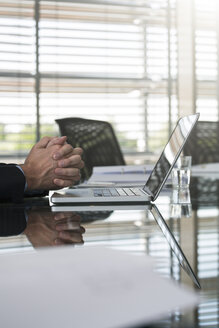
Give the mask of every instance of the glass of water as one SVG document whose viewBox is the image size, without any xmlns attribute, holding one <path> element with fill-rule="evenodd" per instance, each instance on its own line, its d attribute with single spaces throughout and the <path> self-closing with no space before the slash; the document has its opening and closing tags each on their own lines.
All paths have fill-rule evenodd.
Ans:
<svg viewBox="0 0 219 328">
<path fill-rule="evenodd" d="M 172 180 L 172 184 L 173 188 L 185 188 L 189 187 L 190 182 L 191 170 L 191 166 L 192 160 L 191 156 L 180 156 L 175 165 L 173 169 L 171 174 Z"/>
</svg>

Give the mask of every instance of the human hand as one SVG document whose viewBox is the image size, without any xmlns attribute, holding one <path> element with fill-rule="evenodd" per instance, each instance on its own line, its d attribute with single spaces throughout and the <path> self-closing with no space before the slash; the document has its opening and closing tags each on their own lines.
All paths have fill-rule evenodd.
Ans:
<svg viewBox="0 0 219 328">
<path fill-rule="evenodd" d="M 47 148 L 53 147 L 54 151 L 53 155 L 53 159 L 57 161 L 57 167 L 55 170 L 55 174 L 59 177 L 53 181 L 57 186 L 61 188 L 65 187 L 67 182 L 70 185 L 74 184 L 76 181 L 80 180 L 80 169 L 84 167 L 84 163 L 81 158 L 83 151 L 81 148 L 74 148 L 70 145 L 66 143 L 67 137 L 63 136 L 64 137 L 56 137 L 51 139 L 48 143 Z"/>
<path fill-rule="evenodd" d="M 41 189 L 46 190 L 57 189 L 70 186 L 76 181 L 80 180 L 80 169 L 84 165 L 81 159 L 82 149 L 78 148 L 73 149 L 72 146 L 66 143 L 66 137 L 57 138 L 43 137 L 38 143 L 33 146 L 23 165 L 20 165 L 24 172 L 26 178 L 28 190 L 37 190 Z"/>
</svg>

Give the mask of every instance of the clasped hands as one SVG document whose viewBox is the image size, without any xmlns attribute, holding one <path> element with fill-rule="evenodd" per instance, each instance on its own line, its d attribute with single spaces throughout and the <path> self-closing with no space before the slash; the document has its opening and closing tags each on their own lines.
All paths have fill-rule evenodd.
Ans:
<svg viewBox="0 0 219 328">
<path fill-rule="evenodd" d="M 83 151 L 81 148 L 74 148 L 70 145 L 66 143 L 67 137 L 63 136 L 64 137 L 44 137 L 37 143 L 33 147 L 25 160 L 24 164 L 20 165 L 26 178 L 27 186 L 27 190 L 53 190 L 71 186 L 76 182 L 80 180 L 80 169 L 83 168 L 84 164 L 81 158 Z"/>
</svg>

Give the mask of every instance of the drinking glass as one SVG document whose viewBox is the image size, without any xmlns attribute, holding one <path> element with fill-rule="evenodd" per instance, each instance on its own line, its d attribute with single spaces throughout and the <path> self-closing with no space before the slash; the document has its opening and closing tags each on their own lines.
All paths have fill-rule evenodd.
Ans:
<svg viewBox="0 0 219 328">
<path fill-rule="evenodd" d="M 180 156 L 175 165 L 171 173 L 172 183 L 173 188 L 188 188 L 190 183 L 191 169 L 191 164 L 192 160 L 191 156 Z"/>
</svg>

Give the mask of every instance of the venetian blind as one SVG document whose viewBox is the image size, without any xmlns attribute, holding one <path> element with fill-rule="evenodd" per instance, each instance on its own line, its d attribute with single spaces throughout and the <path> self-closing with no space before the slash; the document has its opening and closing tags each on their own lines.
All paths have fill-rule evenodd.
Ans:
<svg viewBox="0 0 219 328">
<path fill-rule="evenodd" d="M 218 22 L 219 8 L 217 0 L 212 0 L 208 1 L 204 0 L 195 0 L 195 56 L 196 96 L 196 111 L 201 113 L 201 120 L 211 121 L 217 121 L 219 117 L 218 104 L 219 97 L 218 86 L 218 68 L 219 58 L 218 54 L 219 44 L 219 26 Z"/>
<path fill-rule="evenodd" d="M 53 120 L 58 118 L 76 116 L 110 121 L 115 129 L 124 153 L 159 153 L 168 136 L 177 117 L 177 41 L 175 1 L 159 0 L 103 1 L 32 1 L 0 0 L 1 73 L 0 116 L 2 134 L 1 153 L 23 154 L 33 142 L 41 136 L 58 134 L 58 129 Z"/>
</svg>

